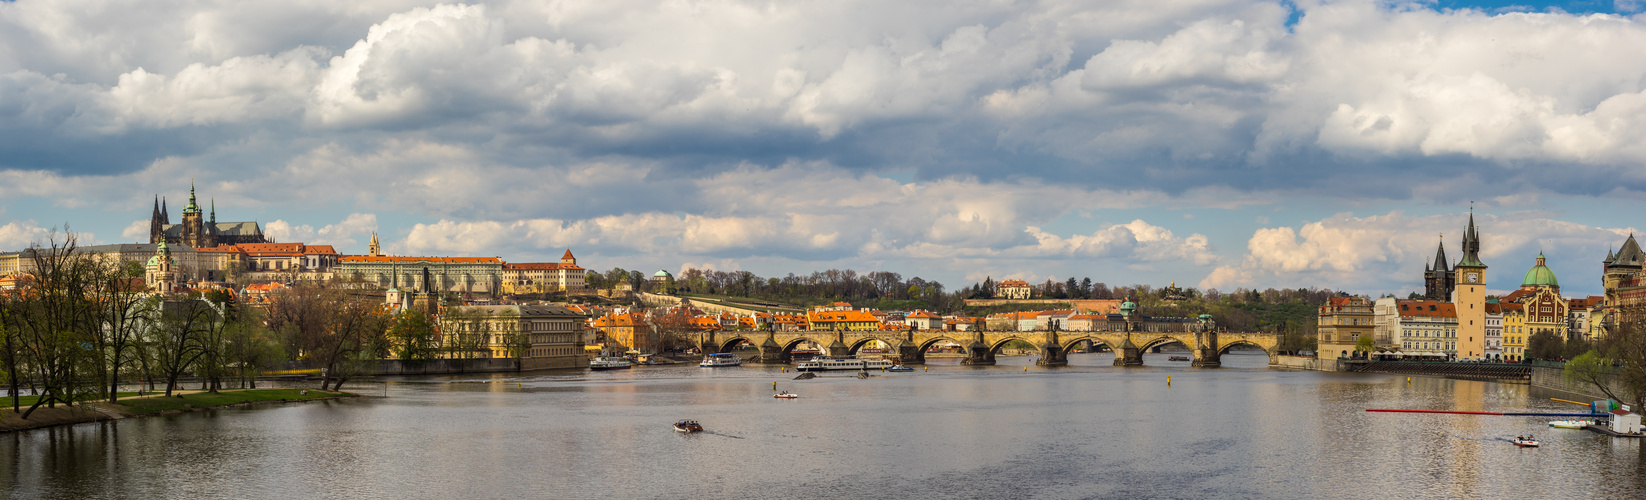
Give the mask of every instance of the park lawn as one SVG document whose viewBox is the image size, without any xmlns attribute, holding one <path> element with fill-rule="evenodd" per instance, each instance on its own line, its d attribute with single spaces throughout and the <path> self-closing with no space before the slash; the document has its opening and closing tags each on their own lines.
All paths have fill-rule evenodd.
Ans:
<svg viewBox="0 0 1646 500">
<path fill-rule="evenodd" d="M 353 396 L 348 393 L 307 389 L 307 395 L 301 393 L 306 389 L 250 389 L 246 390 L 227 390 L 216 393 L 201 392 L 169 397 L 135 398 L 121 401 L 120 404 L 136 414 L 147 414 L 192 408 L 215 407 L 251 402 L 287 401 L 332 398 L 340 396 Z"/>
<path fill-rule="evenodd" d="M 25 409 L 35 403 L 40 397 L 36 395 L 18 396 L 18 405 Z M 137 391 L 118 392 L 118 397 L 122 399 L 128 397 L 137 396 Z M 11 405 L 12 401 L 10 397 L 0 397 L 0 403 L 9 409 Z M 83 402 L 103 402 L 107 399 L 99 398 L 93 400 Z"/>
</svg>

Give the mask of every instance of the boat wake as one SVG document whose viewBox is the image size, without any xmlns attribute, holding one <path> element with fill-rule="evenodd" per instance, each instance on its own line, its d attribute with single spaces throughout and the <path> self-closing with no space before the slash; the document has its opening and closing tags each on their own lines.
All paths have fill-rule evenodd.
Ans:
<svg viewBox="0 0 1646 500">
<path fill-rule="evenodd" d="M 745 439 L 745 438 L 738 436 L 726 434 L 710 431 L 703 431 L 698 434 L 711 435 L 725 437 L 736 439 Z"/>
</svg>

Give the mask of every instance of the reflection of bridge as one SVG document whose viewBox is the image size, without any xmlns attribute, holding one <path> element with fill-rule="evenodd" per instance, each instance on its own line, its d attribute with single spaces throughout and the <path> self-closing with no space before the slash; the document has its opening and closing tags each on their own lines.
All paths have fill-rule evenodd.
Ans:
<svg viewBox="0 0 1646 500">
<path fill-rule="evenodd" d="M 1008 341 L 1019 340 L 1032 344 L 1039 353 L 1039 366 L 1059 366 L 1067 364 L 1067 353 L 1083 344 L 1093 347 L 1104 345 L 1116 353 L 1115 366 L 1142 366 L 1142 352 L 1160 346 L 1179 342 L 1193 351 L 1195 367 L 1219 367 L 1221 354 L 1236 346 L 1256 347 L 1269 354 L 1272 365 L 1278 344 L 1278 333 L 1223 333 L 1204 323 L 1185 331 L 1038 331 L 1028 332 L 1006 331 L 951 331 L 929 330 L 885 331 L 710 331 L 701 333 L 697 346 L 705 353 L 729 352 L 745 341 L 759 347 L 761 363 L 788 363 L 794 348 L 808 342 L 821 346 L 826 356 L 853 356 L 872 341 L 882 342 L 891 347 L 887 355 L 899 359 L 902 364 L 924 364 L 926 350 L 937 345 L 959 344 L 965 351 L 964 365 L 991 365 L 995 363 L 995 355 Z"/>
</svg>

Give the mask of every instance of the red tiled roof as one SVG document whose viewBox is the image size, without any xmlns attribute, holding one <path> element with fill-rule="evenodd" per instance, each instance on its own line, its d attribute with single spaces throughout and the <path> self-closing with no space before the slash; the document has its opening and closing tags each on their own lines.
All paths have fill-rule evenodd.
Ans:
<svg viewBox="0 0 1646 500">
<path fill-rule="evenodd" d="M 500 259 L 493 257 L 420 257 L 351 255 L 342 257 L 339 261 L 344 263 L 397 262 L 433 262 L 456 263 L 504 263 Z"/>
<path fill-rule="evenodd" d="M 581 270 L 584 268 L 574 265 L 556 262 L 546 263 L 508 263 L 504 264 L 504 270 Z"/>
<path fill-rule="evenodd" d="M 1453 318 L 1457 316 L 1455 304 L 1447 302 L 1422 300 L 1401 300 L 1396 303 L 1399 308 L 1399 315 L 1404 316 L 1449 317 Z"/>
<path fill-rule="evenodd" d="M 303 253 L 306 255 L 337 255 L 337 253 L 331 245 L 312 245 L 304 247 Z"/>
<path fill-rule="evenodd" d="M 1031 285 L 1024 281 L 1020 280 L 1007 280 L 999 282 L 998 287 L 1030 287 Z"/>
<path fill-rule="evenodd" d="M 572 253 L 571 253 L 569 249 L 567 249 L 564 254 L 563 253 L 562 259 L 574 259 L 574 257 Z"/>
<path fill-rule="evenodd" d="M 196 248 L 196 252 L 219 253 L 243 253 L 243 250 L 234 245 L 222 245 L 214 247 L 206 247 Z"/>
</svg>

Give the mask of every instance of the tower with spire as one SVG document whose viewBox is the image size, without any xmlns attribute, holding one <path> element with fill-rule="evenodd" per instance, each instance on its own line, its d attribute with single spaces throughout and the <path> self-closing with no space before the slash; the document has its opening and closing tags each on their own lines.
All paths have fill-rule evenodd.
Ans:
<svg viewBox="0 0 1646 500">
<path fill-rule="evenodd" d="M 1463 257 L 1453 268 L 1456 287 L 1452 298 L 1457 314 L 1458 325 L 1456 332 L 1456 357 L 1461 360 L 1480 360 L 1486 357 L 1486 309 L 1485 305 L 1486 265 L 1479 259 L 1480 239 L 1471 210 L 1462 243 Z"/>
<path fill-rule="evenodd" d="M 1436 255 L 1432 263 L 1426 266 L 1424 277 L 1425 285 L 1424 300 L 1441 301 L 1449 301 L 1456 285 L 1455 276 L 1450 269 L 1448 260 L 1444 251 L 1444 244 L 1443 239 L 1438 246 Z"/>
<path fill-rule="evenodd" d="M 368 249 L 368 256 L 382 256 L 382 254 L 378 236 L 375 232 L 372 232 Z"/>
</svg>

